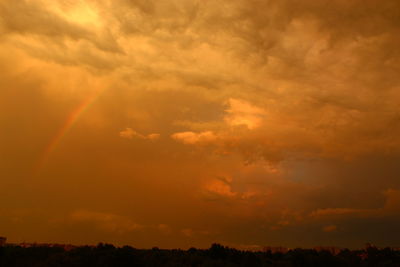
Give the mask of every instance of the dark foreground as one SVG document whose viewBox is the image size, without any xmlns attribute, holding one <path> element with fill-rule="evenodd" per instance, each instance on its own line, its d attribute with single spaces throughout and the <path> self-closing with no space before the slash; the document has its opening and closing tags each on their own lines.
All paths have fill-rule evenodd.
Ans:
<svg viewBox="0 0 400 267">
<path fill-rule="evenodd" d="M 38 267 L 47 266 L 62 267 L 66 266 L 70 267 L 113 266 L 111 267 L 133 266 L 247 266 L 340 266 L 400 266 L 400 251 L 396 251 L 389 248 L 379 249 L 372 247 L 365 250 L 352 251 L 343 249 L 338 255 L 333 255 L 327 251 L 320 251 L 304 249 L 298 249 L 290 250 L 286 253 L 257 252 L 241 251 L 222 246 L 214 243 L 209 249 L 167 250 L 155 248 L 148 250 L 131 248 L 127 246 L 119 248 L 106 244 L 100 244 L 93 247 L 85 246 L 72 248 L 67 250 L 63 247 L 39 246 L 24 248 L 20 246 L 10 246 L 0 247 L 0 267 Z"/>
</svg>

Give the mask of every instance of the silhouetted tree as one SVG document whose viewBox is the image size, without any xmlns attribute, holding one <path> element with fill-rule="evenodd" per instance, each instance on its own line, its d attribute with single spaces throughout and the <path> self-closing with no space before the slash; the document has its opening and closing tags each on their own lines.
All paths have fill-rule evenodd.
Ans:
<svg viewBox="0 0 400 267">
<path fill-rule="evenodd" d="M 82 267 L 154 267 L 162 266 L 168 267 L 191 266 L 195 267 L 218 266 L 246 267 L 271 266 L 308 266 L 322 266 L 326 267 L 347 266 L 365 267 L 374 266 L 400 266 L 400 252 L 389 248 L 381 249 L 373 247 L 357 251 L 344 250 L 335 256 L 327 251 L 318 251 L 307 249 L 295 249 L 285 253 L 258 252 L 242 251 L 223 246 L 215 243 L 208 250 L 192 248 L 185 251 L 177 249 L 169 250 L 154 248 L 149 250 L 137 249 L 127 246 L 119 248 L 109 244 L 99 243 L 96 247 L 83 246 L 67 251 L 60 247 L 39 246 L 28 248 L 24 248 L 17 246 L 7 246 L 0 248 L 0 267 Z"/>
</svg>

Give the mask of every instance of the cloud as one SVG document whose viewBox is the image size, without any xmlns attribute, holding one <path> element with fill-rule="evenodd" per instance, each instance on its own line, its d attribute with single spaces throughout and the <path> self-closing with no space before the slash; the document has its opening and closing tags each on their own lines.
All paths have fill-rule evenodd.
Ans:
<svg viewBox="0 0 400 267">
<path fill-rule="evenodd" d="M 397 213 L 400 208 L 400 190 L 388 189 L 381 194 L 385 196 L 385 201 L 382 207 L 376 208 L 363 209 L 347 208 L 328 208 L 318 209 L 311 212 L 310 215 L 311 218 L 320 219 L 324 219 L 329 218 L 338 219 L 338 218 L 342 219 L 350 217 L 375 218 L 379 217 L 392 216 Z"/>
<path fill-rule="evenodd" d="M 126 128 L 126 129 L 122 131 L 119 133 L 120 137 L 128 139 L 132 139 L 135 138 L 152 140 L 152 141 L 156 140 L 160 138 L 160 134 L 152 133 L 153 134 L 143 135 L 135 131 L 130 128 Z"/>
<path fill-rule="evenodd" d="M 126 128 L 126 129 L 122 131 L 119 133 L 120 137 L 124 138 L 131 139 L 135 136 L 139 135 L 138 134 L 130 128 Z"/>
<path fill-rule="evenodd" d="M 79 23 L 79 19 L 86 18 L 95 13 L 93 6 L 83 2 L 78 2 L 69 6 L 56 1 L 51 4 L 46 4 L 42 1 L 15 0 L 12 4 L 8 3 L 0 3 L 0 13 L 2 17 L 0 26 L 4 34 L 14 34 L 38 36 L 42 38 L 47 38 L 46 42 L 58 44 L 59 48 L 67 45 L 67 39 L 72 40 L 76 42 L 80 40 L 87 41 L 103 52 L 120 53 L 122 52 L 121 48 L 115 40 L 111 33 L 106 30 L 98 32 L 96 28 Z M 85 9 L 87 11 L 83 14 L 78 13 Z M 85 52 L 92 53 L 90 50 Z M 15 16 L 16 13 L 21 15 Z"/>
<path fill-rule="evenodd" d="M 399 238 L 395 234 L 399 220 L 400 90 L 400 62 L 399 1 L 324 0 L 280 1 L 241 0 L 234 1 L 170 0 L 165 1 L 121 0 L 110 1 L 17 0 L 0 2 L 0 130 L 0 178 L 0 187 L 7 193 L 0 196 L 2 203 L 12 203 L 1 210 L 1 214 L 9 214 L 23 202 L 28 210 L 47 205 L 50 198 L 54 204 L 47 213 L 63 214 L 85 203 L 97 210 L 111 209 L 109 213 L 80 210 L 75 212 L 71 239 L 84 243 L 87 225 L 113 234 L 124 228 L 127 235 L 118 235 L 122 243 L 137 242 L 138 248 L 159 242 L 166 246 L 182 247 L 187 243 L 182 232 L 167 229 L 206 229 L 211 235 L 203 238 L 192 238 L 193 245 L 204 247 L 217 240 L 231 240 L 238 244 L 271 242 L 305 246 L 326 242 L 357 246 L 366 239 L 381 240 L 383 245 L 396 244 Z M 46 218 L 29 214 L 20 219 L 20 228 L 4 220 L 0 224 L 8 236 L 28 236 L 33 241 L 52 237 L 47 228 L 33 229 L 31 225 L 40 225 Z M 40 175 L 34 176 L 31 171 L 64 123 L 93 92 L 99 92 L 61 139 Z M 134 230 L 137 220 L 146 223 L 142 240 Z M 340 230 L 325 235 L 322 228 L 335 224 Z M 134 213 L 135 220 L 119 215 Z M 64 231 L 50 233 L 61 237 Z M 120 125 L 136 125 L 124 129 Z M 58 229 L 66 229 L 61 221 Z M 157 226 L 159 221 L 168 226 Z"/>
<path fill-rule="evenodd" d="M 351 215 L 365 212 L 366 210 L 355 209 L 347 208 L 326 208 L 322 209 L 319 209 L 314 211 L 309 215 L 313 217 L 330 216 L 334 216 Z"/>
<path fill-rule="evenodd" d="M 86 222 L 94 224 L 98 228 L 103 231 L 112 232 L 121 234 L 137 230 L 142 228 L 142 226 L 134 222 L 130 219 L 126 217 L 110 213 L 97 212 L 85 210 L 78 210 L 71 213 L 70 216 L 71 221 L 78 223 Z"/>
<path fill-rule="evenodd" d="M 246 126 L 250 130 L 257 128 L 262 124 L 262 118 L 265 113 L 265 111 L 261 108 L 254 106 L 247 102 L 243 100 L 230 98 L 228 101 L 230 107 L 225 111 L 229 114 L 225 118 L 225 120 L 229 125 L 234 126 L 238 126 L 242 125 Z"/>
<path fill-rule="evenodd" d="M 3 30 L 7 33 L 35 34 L 53 37 L 68 37 L 72 39 L 89 38 L 90 32 L 86 30 L 82 27 L 76 24 L 69 22 L 61 17 L 46 9 L 44 5 L 37 1 L 15 0 L 12 4 L 4 2 L 0 4 L 0 11 L 2 15 L 2 21 Z M 15 16 L 16 13 L 20 14 L 19 16 Z"/>
<path fill-rule="evenodd" d="M 215 179 L 210 181 L 209 181 L 204 185 L 203 190 L 205 191 L 206 195 L 212 196 L 223 197 L 227 197 L 229 198 L 237 196 L 237 192 L 232 192 L 232 189 L 230 183 L 226 181 L 219 179 Z"/>
<path fill-rule="evenodd" d="M 188 131 L 186 132 L 180 132 L 172 134 L 171 137 L 172 138 L 185 144 L 187 144 L 191 145 L 200 143 L 201 144 L 206 144 L 211 143 L 217 140 L 217 136 L 211 131 L 206 131 L 198 133 Z"/>
<path fill-rule="evenodd" d="M 146 136 L 146 139 L 152 140 L 156 140 L 160 138 L 160 134 L 154 133 L 152 134 L 150 134 Z"/>
</svg>

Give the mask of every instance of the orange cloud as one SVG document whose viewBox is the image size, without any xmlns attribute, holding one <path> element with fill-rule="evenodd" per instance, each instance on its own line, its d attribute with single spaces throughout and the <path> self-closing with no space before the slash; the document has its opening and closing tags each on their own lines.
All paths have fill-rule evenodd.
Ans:
<svg viewBox="0 0 400 267">
<path fill-rule="evenodd" d="M 189 144 L 191 145 L 199 143 L 204 144 L 211 143 L 216 140 L 217 140 L 217 136 L 211 131 L 206 131 L 198 133 L 187 131 L 189 132 L 183 132 L 175 133 L 171 135 L 172 138 L 185 144 Z"/>
<path fill-rule="evenodd" d="M 243 100 L 230 98 L 228 101 L 229 107 L 226 111 L 229 114 L 225 118 L 225 120 L 229 125 L 234 126 L 240 126 L 242 125 L 246 127 L 251 130 L 260 127 L 262 123 L 263 117 L 265 115 L 265 111 L 261 108 L 252 105 L 248 102 Z"/>
<path fill-rule="evenodd" d="M 208 193 L 214 194 L 218 196 L 227 197 L 234 197 L 238 194 L 234 192 L 232 192 L 232 189 L 229 183 L 221 180 L 220 179 L 216 179 L 216 180 L 209 181 L 209 182 L 205 184 L 204 189 Z"/>
<path fill-rule="evenodd" d="M 155 140 L 159 139 L 160 138 L 160 134 L 152 133 L 154 134 L 143 135 L 135 131 L 130 128 L 126 128 L 126 129 L 122 131 L 119 133 L 120 137 L 130 139 L 134 138 L 134 137 L 142 139 Z"/>
</svg>

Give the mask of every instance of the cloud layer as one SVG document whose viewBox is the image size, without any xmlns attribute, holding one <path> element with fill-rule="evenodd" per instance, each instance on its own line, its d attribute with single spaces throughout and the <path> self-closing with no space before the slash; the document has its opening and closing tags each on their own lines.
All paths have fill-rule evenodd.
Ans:
<svg viewBox="0 0 400 267">
<path fill-rule="evenodd" d="M 212 242 L 241 245 L 268 245 L 304 246 L 321 245 L 362 246 L 367 241 L 383 246 L 396 244 L 399 237 L 395 232 L 398 223 L 400 159 L 400 56 L 399 3 L 395 1 L 328 0 L 276 1 L 243 0 L 235 1 L 174 0 L 162 1 L 120 0 L 112 1 L 17 0 L 0 2 L 0 178 L 0 204 L 0 227 L 11 241 L 46 241 L 80 243 L 107 241 L 144 247 L 160 246 L 169 247 L 207 246 Z M 33 171 L 44 158 L 46 162 L 39 172 Z"/>
</svg>

